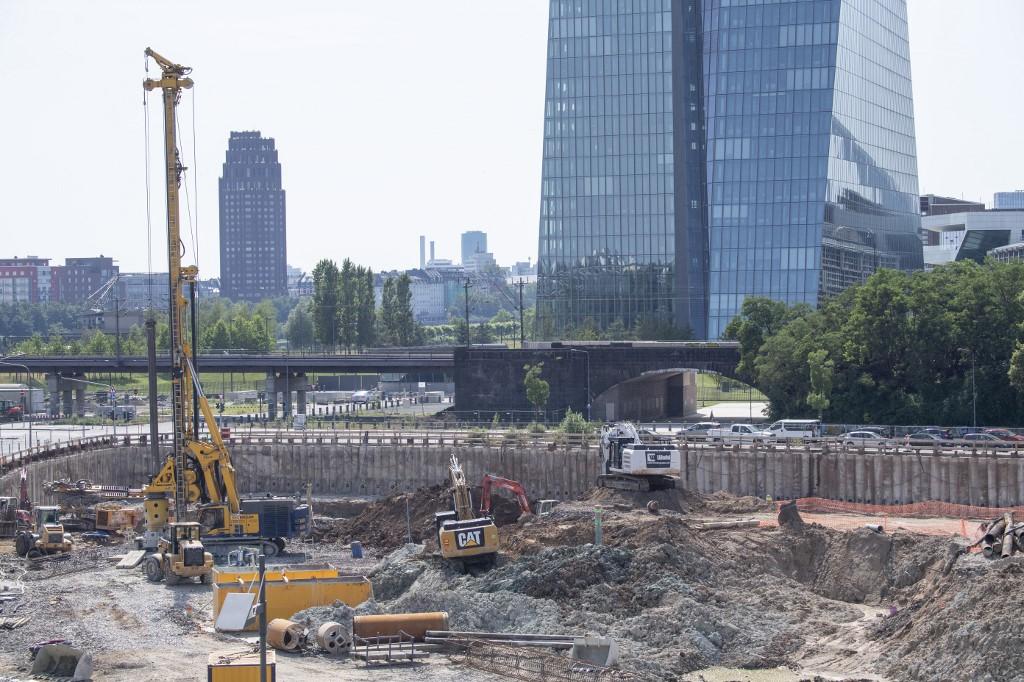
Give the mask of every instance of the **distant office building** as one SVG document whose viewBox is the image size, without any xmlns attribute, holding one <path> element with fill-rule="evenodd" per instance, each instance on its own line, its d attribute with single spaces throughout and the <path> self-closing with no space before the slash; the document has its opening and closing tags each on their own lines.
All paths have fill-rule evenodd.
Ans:
<svg viewBox="0 0 1024 682">
<path fill-rule="evenodd" d="M 991 210 L 982 212 L 971 212 L 922 217 L 922 232 L 925 236 L 924 259 L 926 270 L 946 263 L 962 260 L 973 260 L 980 263 L 992 251 L 1000 247 L 1024 241 L 1024 211 L 1000 210 Z"/>
<path fill-rule="evenodd" d="M 231 132 L 219 185 L 220 223 L 220 294 L 233 300 L 254 302 L 287 295 L 287 269 L 285 192 L 282 188 L 281 167 L 273 138 L 263 138 L 259 131 Z"/>
<path fill-rule="evenodd" d="M 748 296 L 766 296 L 788 303 L 816 304 L 884 266 L 910 270 L 922 267 L 917 169 L 905 0 L 817 0 L 801 2 L 725 2 L 721 0 L 579 0 L 550 3 L 538 261 L 538 334 L 557 337 L 564 329 L 652 320 L 691 330 L 696 338 L 718 338 Z"/>
<path fill-rule="evenodd" d="M 312 276 L 305 272 L 300 268 L 287 266 L 288 279 L 287 284 L 288 296 L 292 298 L 307 298 L 313 296 L 314 289 Z"/>
<path fill-rule="evenodd" d="M 101 256 L 97 257 L 77 258 L 66 258 L 64 266 L 55 266 L 51 268 L 51 283 L 50 300 L 74 304 L 86 302 L 91 295 L 97 292 L 119 272 L 112 258 Z"/>
<path fill-rule="evenodd" d="M 493 254 L 486 252 L 479 252 L 472 254 L 469 259 L 463 262 L 463 266 L 467 272 L 485 272 L 497 270 L 498 266 Z"/>
<path fill-rule="evenodd" d="M 428 264 L 427 268 L 409 270 L 404 273 L 409 275 L 412 310 L 414 319 L 421 324 L 443 324 L 449 321 L 449 310 L 455 307 L 463 292 L 464 272 L 460 266 L 453 265 L 450 261 L 442 261 L 440 267 L 433 267 Z M 397 271 L 378 273 L 375 277 L 374 291 L 376 303 L 378 307 L 382 304 L 384 284 L 386 280 L 399 277 L 402 273 Z"/>
<path fill-rule="evenodd" d="M 39 303 L 49 301 L 51 292 L 51 269 L 48 259 L 29 256 L 25 258 L 12 258 L 0 259 L 0 303 Z"/>
<path fill-rule="evenodd" d="M 167 272 L 161 273 L 119 273 L 114 292 L 117 298 L 117 306 L 123 311 L 152 309 L 166 311 L 169 303 L 168 294 L 169 281 Z M 108 296 L 104 304 L 107 309 L 113 309 L 114 305 L 109 299 L 113 297 Z"/>
<path fill-rule="evenodd" d="M 512 279 L 527 278 L 536 278 L 536 266 L 528 260 L 524 262 L 518 261 L 509 269 L 509 274 Z M 532 281 L 532 279 L 528 279 L 528 281 Z"/>
<path fill-rule="evenodd" d="M 987 208 L 984 203 L 968 201 L 949 197 L 945 197 L 932 194 L 920 196 L 920 212 L 922 216 L 929 216 L 978 211 L 983 211 Z"/>
<path fill-rule="evenodd" d="M 487 234 L 481 231 L 467 231 L 462 233 L 461 238 L 461 264 L 466 265 L 472 262 L 473 258 L 476 254 L 482 254 L 487 252 Z"/>
<path fill-rule="evenodd" d="M 1005 210 L 1005 209 L 1016 210 L 1024 210 L 1024 190 L 1015 190 L 1017 191 L 1000 192 L 994 193 L 994 201 L 993 205 L 994 209 Z"/>
</svg>

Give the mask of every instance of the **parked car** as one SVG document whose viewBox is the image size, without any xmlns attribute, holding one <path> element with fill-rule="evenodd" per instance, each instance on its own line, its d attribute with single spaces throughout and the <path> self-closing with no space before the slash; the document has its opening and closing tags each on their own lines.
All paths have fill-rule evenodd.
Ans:
<svg viewBox="0 0 1024 682">
<path fill-rule="evenodd" d="M 1014 443 L 1003 440 L 989 433 L 980 432 L 964 434 L 962 440 L 973 447 L 992 448 L 997 448 L 1012 447 Z"/>
<path fill-rule="evenodd" d="M 951 444 L 938 435 L 927 431 L 920 431 L 906 435 L 904 443 L 909 446 L 926 446 L 939 447 Z"/>
<path fill-rule="evenodd" d="M 886 439 L 874 431 L 861 430 L 844 433 L 839 436 L 839 440 L 846 446 L 868 447 L 880 445 L 885 443 Z"/>
<path fill-rule="evenodd" d="M 1011 442 L 1024 442 L 1024 436 L 1017 434 L 1006 429 L 996 428 L 985 429 L 984 433 L 989 434 L 1001 440 Z"/>
<path fill-rule="evenodd" d="M 819 420 L 796 419 L 778 420 L 770 425 L 763 433 L 768 441 L 807 439 L 819 437 L 821 433 L 821 424 Z"/>
<path fill-rule="evenodd" d="M 764 442 L 766 437 L 762 431 L 756 426 L 749 424 L 733 424 L 727 428 L 716 428 L 707 430 L 707 438 L 712 442 L 723 442 L 728 444 L 743 443 L 757 443 Z"/>
<path fill-rule="evenodd" d="M 707 439 L 709 430 L 718 428 L 722 425 L 718 422 L 707 422 L 700 422 L 684 428 L 678 434 L 687 439 L 698 439 L 696 440 Z"/>
<path fill-rule="evenodd" d="M 935 436 L 941 439 L 949 440 L 956 437 L 952 430 L 938 427 L 925 427 L 920 429 L 919 433 L 927 433 Z"/>
</svg>

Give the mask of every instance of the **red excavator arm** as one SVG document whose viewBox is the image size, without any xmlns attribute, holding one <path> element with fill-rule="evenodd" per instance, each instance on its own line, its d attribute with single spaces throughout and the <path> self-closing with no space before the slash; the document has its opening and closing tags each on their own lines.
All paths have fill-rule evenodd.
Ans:
<svg viewBox="0 0 1024 682">
<path fill-rule="evenodd" d="M 482 489 L 481 502 L 481 515 L 489 515 L 491 511 L 491 488 L 495 487 L 507 490 L 515 495 L 522 513 L 528 514 L 532 513 L 526 494 L 524 487 L 517 481 L 489 474 L 484 474 L 481 485 Z"/>
</svg>

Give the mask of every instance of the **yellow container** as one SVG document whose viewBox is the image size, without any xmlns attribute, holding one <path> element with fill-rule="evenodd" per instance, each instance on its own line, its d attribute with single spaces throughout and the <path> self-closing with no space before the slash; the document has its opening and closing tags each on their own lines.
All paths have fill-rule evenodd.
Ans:
<svg viewBox="0 0 1024 682">
<path fill-rule="evenodd" d="M 276 618 L 290 619 L 296 612 L 315 606 L 327 606 L 339 601 L 353 607 L 373 597 L 371 584 L 364 576 L 350 575 L 340 575 L 338 569 L 326 564 L 267 567 L 266 576 L 267 622 Z M 220 567 L 213 570 L 213 616 L 215 621 L 227 594 L 258 590 L 258 571 L 250 567 Z M 257 630 L 254 622 L 247 630 Z"/>
<path fill-rule="evenodd" d="M 216 652 L 209 655 L 207 674 L 207 682 L 260 682 L 259 652 L 228 652 Z M 276 682 L 276 660 L 274 651 L 268 650 L 266 654 L 268 682 Z"/>
</svg>

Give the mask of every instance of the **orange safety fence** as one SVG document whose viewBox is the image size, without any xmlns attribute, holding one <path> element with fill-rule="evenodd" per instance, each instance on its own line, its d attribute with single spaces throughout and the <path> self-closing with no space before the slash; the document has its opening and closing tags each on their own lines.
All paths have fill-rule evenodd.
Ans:
<svg viewBox="0 0 1024 682">
<path fill-rule="evenodd" d="M 979 521 L 986 522 L 1008 512 L 1024 521 L 1024 507 L 983 507 L 935 501 L 888 505 L 856 503 L 811 497 L 797 499 L 796 503 L 803 519 L 808 522 L 839 530 L 849 530 L 878 525 L 885 531 L 901 530 L 919 534 L 943 536 L 958 535 L 973 543 L 982 538 L 983 528 Z M 764 519 L 758 524 L 762 527 L 777 527 L 777 519 Z M 785 501 L 777 501 L 776 510 Z M 980 547 L 975 546 L 971 551 L 980 551 Z"/>
</svg>

